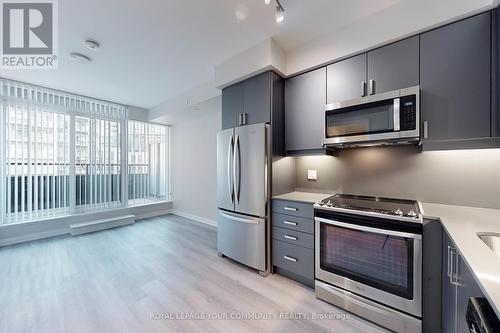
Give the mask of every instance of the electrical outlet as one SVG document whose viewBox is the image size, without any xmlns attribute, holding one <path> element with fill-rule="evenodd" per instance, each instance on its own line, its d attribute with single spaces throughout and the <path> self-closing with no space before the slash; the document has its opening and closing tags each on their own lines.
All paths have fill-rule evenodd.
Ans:
<svg viewBox="0 0 500 333">
<path fill-rule="evenodd" d="M 317 170 L 308 170 L 307 177 L 308 180 L 317 180 Z"/>
</svg>

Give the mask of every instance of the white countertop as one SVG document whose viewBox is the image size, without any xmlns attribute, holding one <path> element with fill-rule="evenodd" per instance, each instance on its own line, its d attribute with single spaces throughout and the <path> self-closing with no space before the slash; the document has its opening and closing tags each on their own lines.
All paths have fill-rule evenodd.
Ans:
<svg viewBox="0 0 500 333">
<path fill-rule="evenodd" d="M 457 247 L 465 261 L 475 276 L 476 280 L 498 316 L 500 317 L 500 258 L 485 244 L 480 240 L 477 234 L 483 232 L 500 233 L 500 210 L 492 209 L 436 204 L 422 203 L 425 218 L 434 218 L 439 219 Z"/>
<path fill-rule="evenodd" d="M 274 196 L 273 199 L 277 199 L 293 201 L 299 202 L 310 203 L 314 204 L 318 201 L 322 200 L 332 195 L 332 194 L 315 193 L 307 192 L 299 192 L 295 191 L 297 192 L 292 192 L 280 195 Z"/>
</svg>

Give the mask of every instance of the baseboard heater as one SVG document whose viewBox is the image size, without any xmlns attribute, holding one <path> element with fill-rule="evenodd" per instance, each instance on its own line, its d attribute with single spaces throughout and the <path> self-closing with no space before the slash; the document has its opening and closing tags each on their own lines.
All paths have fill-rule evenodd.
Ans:
<svg viewBox="0 0 500 333">
<path fill-rule="evenodd" d="M 135 223 L 136 216 L 131 214 L 129 215 L 125 215 L 104 219 L 94 221 L 75 224 L 70 225 L 71 236 L 74 236 L 103 230 L 127 225 Z"/>
</svg>

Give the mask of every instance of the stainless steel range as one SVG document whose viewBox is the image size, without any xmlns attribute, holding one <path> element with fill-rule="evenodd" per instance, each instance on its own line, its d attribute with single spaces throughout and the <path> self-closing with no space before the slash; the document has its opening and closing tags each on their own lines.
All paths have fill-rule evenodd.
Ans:
<svg viewBox="0 0 500 333">
<path fill-rule="evenodd" d="M 315 290 L 318 297 L 397 332 L 421 332 L 422 300 L 422 216 L 420 206 L 417 201 L 337 194 L 315 204 Z"/>
</svg>

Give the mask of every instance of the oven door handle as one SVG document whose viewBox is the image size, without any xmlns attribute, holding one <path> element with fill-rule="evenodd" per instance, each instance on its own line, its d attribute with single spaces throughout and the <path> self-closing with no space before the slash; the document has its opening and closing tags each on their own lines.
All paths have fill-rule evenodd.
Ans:
<svg viewBox="0 0 500 333">
<path fill-rule="evenodd" d="M 350 229 L 386 235 L 399 237 L 417 239 L 421 239 L 423 235 L 416 234 L 397 231 L 382 229 L 370 227 L 354 224 L 336 221 L 335 220 L 327 219 L 316 217 L 315 221 L 345 228 Z"/>
</svg>

